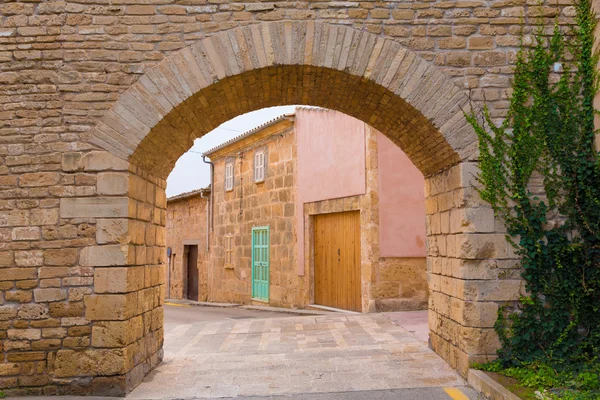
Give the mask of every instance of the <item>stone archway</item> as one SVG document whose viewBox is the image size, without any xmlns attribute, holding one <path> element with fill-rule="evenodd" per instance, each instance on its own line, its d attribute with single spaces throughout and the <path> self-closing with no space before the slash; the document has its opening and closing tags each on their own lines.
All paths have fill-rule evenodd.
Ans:
<svg viewBox="0 0 600 400">
<path fill-rule="evenodd" d="M 18 376 L 24 362 L 46 362 L 38 375 L 49 386 L 60 382 L 59 392 L 79 391 L 88 394 L 123 394 L 135 387 L 162 358 L 162 265 L 165 261 L 165 179 L 178 158 L 201 136 L 228 119 L 259 108 L 285 104 L 307 104 L 335 109 L 367 122 L 400 146 L 426 177 L 426 192 L 431 343 L 434 350 L 464 375 L 470 363 L 493 355 L 498 342 L 492 328 L 499 302 L 515 299 L 520 283 L 510 268 L 513 257 L 490 209 L 481 203 L 472 185 L 477 141 L 460 108 L 468 103 L 466 95 L 432 64 L 391 40 L 356 29 L 316 22 L 276 22 L 237 28 L 215 34 L 170 55 L 146 73 L 122 95 L 91 132 L 89 142 L 98 147 L 92 150 L 66 152 L 62 158 L 62 170 L 82 172 L 93 177 L 94 192 L 60 198 L 60 220 L 83 220 L 96 227 L 94 238 L 72 244 L 77 265 L 93 277 L 93 289 L 60 304 L 63 315 L 70 315 L 84 338 L 78 346 L 41 349 L 36 356 L 27 351 L 9 351 L 7 360 L 18 364 Z M 34 301 L 41 304 L 56 297 L 67 299 L 63 289 L 38 289 Z M 50 310 L 31 303 L 31 313 L 39 313 L 39 327 L 52 319 L 52 302 Z M 16 308 L 12 319 L 24 318 Z M 20 386 L 30 387 L 25 379 Z"/>
</svg>

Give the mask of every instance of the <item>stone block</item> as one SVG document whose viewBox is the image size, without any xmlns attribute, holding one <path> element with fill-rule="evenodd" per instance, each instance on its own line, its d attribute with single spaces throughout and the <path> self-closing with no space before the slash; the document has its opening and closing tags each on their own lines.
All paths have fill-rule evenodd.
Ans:
<svg viewBox="0 0 600 400">
<path fill-rule="evenodd" d="M 12 266 L 15 261 L 16 255 L 12 252 L 14 251 L 3 251 L 1 252 L 0 253 L 0 268 L 8 267 Z"/>
<path fill-rule="evenodd" d="M 33 298 L 32 293 L 31 291 L 18 290 L 16 291 L 6 291 L 5 294 L 5 301 L 8 302 L 12 302 L 27 303 L 31 302 L 32 298 Z"/>
<path fill-rule="evenodd" d="M 34 289 L 34 298 L 37 303 L 50 302 L 61 301 L 67 299 L 67 293 L 66 289 L 58 288 L 47 288 L 43 289 Z"/>
<path fill-rule="evenodd" d="M 83 316 L 84 311 L 83 302 L 63 302 L 59 303 L 51 303 L 49 306 L 50 316 L 54 318 L 69 317 L 79 317 Z"/>
<path fill-rule="evenodd" d="M 145 268 L 145 287 L 148 287 L 160 285 L 164 283 L 164 269 L 162 265 L 147 265 Z"/>
<path fill-rule="evenodd" d="M 37 340 L 41 338 L 41 329 L 8 329 L 7 334 L 8 338 L 12 340 Z"/>
<path fill-rule="evenodd" d="M 94 275 L 94 289 L 95 293 L 125 293 L 138 290 L 144 287 L 145 281 L 145 273 L 143 265 L 138 267 L 127 267 L 95 268 Z"/>
<path fill-rule="evenodd" d="M 101 195 L 122 195 L 127 194 L 128 190 L 129 181 L 128 174 L 125 173 L 109 172 L 98 174 L 97 183 L 97 193 Z"/>
<path fill-rule="evenodd" d="M 462 327 L 460 333 L 459 349 L 468 354 L 494 354 L 499 347 L 500 349 L 500 342 L 498 336 L 493 328 L 484 328 Z"/>
<path fill-rule="evenodd" d="M 89 246 L 82 249 L 80 257 L 80 265 L 85 266 L 118 266 L 127 265 L 128 261 L 128 255 L 130 252 L 129 246 L 125 245 L 103 245 L 101 246 Z"/>
<path fill-rule="evenodd" d="M 58 223 L 59 219 L 59 208 L 52 208 L 50 209 L 35 209 L 31 210 L 30 219 L 30 223 L 33 225 L 54 225 Z"/>
<path fill-rule="evenodd" d="M 102 348 L 123 347 L 136 341 L 143 337 L 143 321 L 142 316 L 138 316 L 125 321 L 100 322 L 95 324 L 92 329 L 92 346 Z"/>
<path fill-rule="evenodd" d="M 480 207 L 478 208 L 467 208 L 455 209 L 450 212 L 450 233 L 463 233 L 467 232 L 480 233 L 490 233 L 495 232 L 495 217 L 492 209 L 487 207 Z"/>
<path fill-rule="evenodd" d="M 500 271 L 498 265 L 499 261 L 493 259 L 473 260 L 451 259 L 450 267 L 451 269 L 448 274 L 456 278 L 468 280 L 477 280 L 486 279 L 497 280 Z"/>
<path fill-rule="evenodd" d="M 493 328 L 494 325 L 497 319 L 497 315 L 499 307 L 498 303 L 492 302 L 462 301 L 456 299 L 452 299 L 457 303 L 461 303 L 456 306 L 451 308 L 451 313 L 450 317 L 455 320 L 460 322 L 465 326 L 487 328 Z M 453 315 L 453 310 L 459 311 L 461 315 Z"/>
<path fill-rule="evenodd" d="M 152 310 L 159 306 L 160 306 L 160 295 L 159 293 L 161 289 L 160 287 L 153 287 L 145 289 L 136 292 L 138 297 L 137 304 L 138 308 L 137 310 L 137 314 L 141 314 Z"/>
<path fill-rule="evenodd" d="M 44 251 L 44 261 L 46 265 L 53 266 L 69 266 L 74 265 L 77 261 L 78 253 L 78 249 L 74 248 L 62 248 L 58 249 L 49 249 Z"/>
<path fill-rule="evenodd" d="M 57 377 L 61 378 L 83 376 L 108 376 L 122 374 L 126 372 L 125 368 L 124 355 L 122 349 L 88 349 L 86 350 L 60 350 L 56 353 L 56 357 L 54 363 L 54 372 Z"/>
<path fill-rule="evenodd" d="M 60 178 L 60 174 L 53 172 L 39 172 L 35 173 L 27 173 L 20 176 L 19 183 L 20 187 L 31 187 L 48 186 L 55 185 L 59 182 Z"/>
<path fill-rule="evenodd" d="M 8 355 L 7 359 L 11 362 L 17 362 L 38 361 L 42 361 L 46 359 L 46 352 L 35 351 L 37 352 L 30 352 L 12 353 Z"/>
<path fill-rule="evenodd" d="M 42 329 L 42 337 L 48 339 L 59 339 L 67 336 L 67 330 L 68 329 L 60 327 L 62 328 L 48 328 Z"/>
<path fill-rule="evenodd" d="M 80 301 L 84 299 L 84 296 L 92 293 L 92 288 L 84 287 L 71 287 L 73 288 L 69 288 L 69 301 Z"/>
<path fill-rule="evenodd" d="M 97 219 L 96 234 L 96 239 L 98 244 L 119 243 L 127 243 L 129 226 L 127 219 Z"/>
<path fill-rule="evenodd" d="M 48 318 L 49 314 L 47 305 L 41 304 L 24 304 L 18 307 L 18 318 L 25 320 L 40 320 Z M 2 319 L 1 314 L 1 307 L 0 310 L 0 320 Z M 17 309 L 14 309 L 16 316 Z"/>
<path fill-rule="evenodd" d="M 138 385 L 128 385 L 125 375 L 116 375 L 118 376 L 102 377 L 97 377 L 92 380 L 92 396 L 117 397 L 123 397 L 133 388 Z"/>
<path fill-rule="evenodd" d="M 57 350 L 61 348 L 62 343 L 63 343 L 61 339 L 43 339 L 41 340 L 37 340 L 31 343 L 31 347 L 33 351 L 48 350 Z"/>
<path fill-rule="evenodd" d="M 88 326 L 73 326 L 68 329 L 68 335 L 73 337 L 76 336 L 87 336 L 91 335 L 92 331 L 92 327 Z"/>
<path fill-rule="evenodd" d="M 16 317 L 18 311 L 16 305 L 0 305 L 0 321 L 5 321 L 10 320 Z"/>
<path fill-rule="evenodd" d="M 464 234 L 456 235 L 456 242 L 454 246 L 448 248 L 448 256 L 466 259 L 510 258 L 511 254 L 509 250 L 509 244 L 506 240 L 505 235 L 501 234 Z"/>
<path fill-rule="evenodd" d="M 89 218 L 100 217 L 109 218 L 128 217 L 128 197 L 95 197 L 91 198 L 60 198 L 60 218 Z"/>
<path fill-rule="evenodd" d="M 125 320 L 130 318 L 137 314 L 138 302 L 138 296 L 136 292 L 125 294 L 115 294 L 89 295 L 84 298 L 85 308 L 85 318 L 93 321 L 104 320 L 108 321 L 117 320 Z"/>
<path fill-rule="evenodd" d="M 49 267 L 43 267 L 39 269 L 39 277 L 43 279 L 59 278 L 66 277 L 70 275 L 70 267 L 66 266 L 53 266 Z"/>
<path fill-rule="evenodd" d="M 81 167 L 81 161 L 82 157 L 81 153 L 74 152 L 70 153 L 62 153 L 61 166 L 63 171 L 68 172 L 78 171 Z"/>
<path fill-rule="evenodd" d="M 93 151 L 83 156 L 81 163 L 85 171 L 105 171 L 109 170 L 118 171 L 128 171 L 129 167 L 129 163 L 126 161 L 106 151 Z"/>
<path fill-rule="evenodd" d="M 43 265 L 43 254 L 44 254 L 43 250 L 29 250 L 27 251 L 19 251 L 15 252 L 14 256 L 15 260 L 15 264 L 20 267 L 30 267 L 39 266 Z"/>
<path fill-rule="evenodd" d="M 461 297 L 466 300 L 477 301 L 499 301 L 501 302 L 518 300 L 520 296 L 524 293 L 524 284 L 522 280 L 483 280 L 481 281 L 463 281 L 464 287 Z"/>
<path fill-rule="evenodd" d="M 37 279 L 37 268 L 6 268 L 1 270 L 0 277 L 0 281 L 13 281 L 20 280 Z"/>
<path fill-rule="evenodd" d="M 13 241 L 27 241 L 36 240 L 40 239 L 40 227 L 17 227 L 12 230 L 11 237 Z"/>
<path fill-rule="evenodd" d="M 0 362 L 0 376 L 3 376 L 18 375 L 20 371 L 20 365 L 15 363 L 6 363 L 2 362 L 1 364 Z"/>
<path fill-rule="evenodd" d="M 64 339 L 63 338 L 62 347 L 65 348 L 74 348 L 72 349 L 86 348 L 90 346 L 91 341 L 89 336 L 84 336 L 80 337 L 68 337 Z"/>
</svg>

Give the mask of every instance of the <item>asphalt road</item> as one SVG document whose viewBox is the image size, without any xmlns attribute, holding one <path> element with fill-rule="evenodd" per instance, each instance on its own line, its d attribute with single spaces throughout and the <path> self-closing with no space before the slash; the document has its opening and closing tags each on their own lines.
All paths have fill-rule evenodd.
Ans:
<svg viewBox="0 0 600 400">
<path fill-rule="evenodd" d="M 466 397 L 460 397 L 460 395 L 453 397 L 451 396 L 441 388 L 420 388 L 387 390 L 377 390 L 353 392 L 322 393 L 310 394 L 297 394 L 290 396 L 249 397 L 243 397 L 227 398 L 227 400 L 231 399 L 240 400 L 339 400 L 481 400 L 485 398 L 480 398 L 474 390 L 468 387 L 456 388 Z"/>
</svg>

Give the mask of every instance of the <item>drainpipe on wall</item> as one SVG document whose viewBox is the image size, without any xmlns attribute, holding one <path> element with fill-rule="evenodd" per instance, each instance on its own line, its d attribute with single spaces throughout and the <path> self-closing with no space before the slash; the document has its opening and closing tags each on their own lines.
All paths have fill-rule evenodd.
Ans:
<svg viewBox="0 0 600 400">
<path fill-rule="evenodd" d="M 208 199 L 207 206 L 206 215 L 207 213 L 206 224 L 206 253 L 210 252 L 209 251 L 209 227 L 210 217 L 209 219 L 210 213 L 210 207 L 211 203 L 210 196 L 205 198 L 203 190 L 200 193 L 202 199 Z M 212 195 L 212 191 L 211 189 L 211 193 Z"/>
<path fill-rule="evenodd" d="M 214 204 L 214 165 L 211 161 L 207 161 L 207 157 L 204 155 L 202 155 L 203 162 L 210 165 L 210 191 L 209 198 L 207 206 L 207 220 L 206 239 L 206 243 L 207 255 L 206 253 L 207 277 L 209 283 L 211 280 L 211 269 L 207 267 L 210 265 L 209 248 L 210 233 L 213 232 L 213 226 Z M 210 285 L 207 290 L 206 296 L 208 297 L 210 293 Z M 201 198 L 203 195 L 201 192 Z"/>
<path fill-rule="evenodd" d="M 214 165 L 211 161 L 207 161 L 205 155 L 202 155 L 202 158 L 203 162 L 210 165 L 210 189 L 211 189 L 209 201 L 210 203 L 210 230 L 212 233 L 213 229 L 213 225 L 214 199 Z"/>
</svg>

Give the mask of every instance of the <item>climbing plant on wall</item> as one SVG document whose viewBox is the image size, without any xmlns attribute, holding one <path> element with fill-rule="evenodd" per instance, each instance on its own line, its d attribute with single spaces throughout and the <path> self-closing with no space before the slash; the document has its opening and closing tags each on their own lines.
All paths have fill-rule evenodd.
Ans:
<svg viewBox="0 0 600 400">
<path fill-rule="evenodd" d="M 486 108 L 480 113 L 471 112 L 466 115 L 478 135 L 480 152 L 480 196 L 492 206 L 497 216 L 505 221 L 509 239 L 521 258 L 520 264 L 526 291 L 517 304 L 506 307 L 500 312 L 496 327 L 502 346 L 499 355 L 504 367 L 526 363 L 543 362 L 557 369 L 578 365 L 598 364 L 600 353 L 600 157 L 594 146 L 594 115 L 593 100 L 598 88 L 597 55 L 593 49 L 596 18 L 591 10 L 591 0 L 580 0 L 574 6 L 577 12 L 575 26 L 566 29 L 557 26 L 549 34 L 540 21 L 534 33 L 533 44 L 522 46 L 517 58 L 510 107 L 507 117 L 501 125 L 495 124 Z"/>
</svg>

